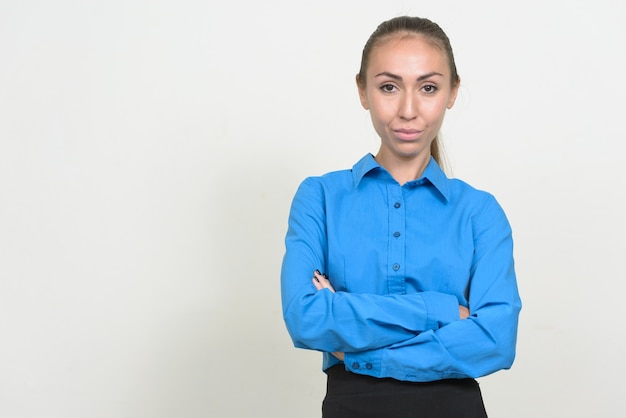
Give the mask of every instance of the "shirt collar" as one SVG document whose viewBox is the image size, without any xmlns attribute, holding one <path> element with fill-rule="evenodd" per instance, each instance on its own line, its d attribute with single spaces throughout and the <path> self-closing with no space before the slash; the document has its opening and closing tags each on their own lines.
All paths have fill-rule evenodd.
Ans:
<svg viewBox="0 0 626 418">
<path fill-rule="evenodd" d="M 432 184 L 448 202 L 450 197 L 449 184 L 449 180 L 431 155 L 430 161 L 420 178 L 410 183 L 422 183 L 426 180 Z M 352 173 L 355 187 L 357 187 L 363 178 L 371 172 L 385 169 L 377 163 L 372 154 L 367 154 L 353 166 Z"/>
</svg>

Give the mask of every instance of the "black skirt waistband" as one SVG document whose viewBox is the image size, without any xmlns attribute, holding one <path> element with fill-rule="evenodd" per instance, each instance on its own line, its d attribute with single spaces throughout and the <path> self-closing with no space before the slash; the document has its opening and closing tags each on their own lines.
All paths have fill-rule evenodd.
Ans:
<svg viewBox="0 0 626 418">
<path fill-rule="evenodd" d="M 473 379 L 448 379 L 430 382 L 409 382 L 388 378 L 378 378 L 353 373 L 346 370 L 344 365 L 340 364 L 327 369 L 327 392 L 323 405 L 323 418 L 365 418 L 369 417 L 388 418 L 416 418 L 425 417 L 430 418 L 449 417 L 482 418 L 487 417 L 478 383 Z"/>
</svg>

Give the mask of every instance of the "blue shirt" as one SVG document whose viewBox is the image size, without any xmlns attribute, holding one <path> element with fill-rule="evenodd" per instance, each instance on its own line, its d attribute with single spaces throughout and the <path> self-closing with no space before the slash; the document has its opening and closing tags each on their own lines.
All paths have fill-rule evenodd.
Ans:
<svg viewBox="0 0 626 418">
<path fill-rule="evenodd" d="M 324 352 L 324 370 L 340 362 L 330 352 L 345 352 L 345 368 L 355 373 L 413 381 L 430 381 L 448 378 L 479 377 L 511 366 L 514 359 L 520 301 L 515 278 L 511 229 L 503 211 L 492 195 L 475 189 L 460 180 L 447 178 L 435 161 L 431 160 L 420 179 L 401 185 L 368 154 L 351 169 L 305 179 L 293 199 L 285 242 L 286 246 L 281 275 L 282 306 L 285 323 L 295 346 Z M 311 280 L 315 269 L 326 273 L 337 293 L 325 289 L 317 291 Z M 459 319 L 459 304 L 470 308 L 470 318 Z"/>
</svg>

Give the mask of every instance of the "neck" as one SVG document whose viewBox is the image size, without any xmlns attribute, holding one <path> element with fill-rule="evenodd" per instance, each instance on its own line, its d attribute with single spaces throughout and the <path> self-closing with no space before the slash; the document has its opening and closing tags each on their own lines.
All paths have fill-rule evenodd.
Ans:
<svg viewBox="0 0 626 418">
<path fill-rule="evenodd" d="M 395 180 L 401 185 L 420 178 L 428 165 L 431 156 L 429 152 L 414 157 L 406 158 L 393 155 L 388 155 L 381 151 L 375 156 L 375 160 L 390 173 Z"/>
</svg>

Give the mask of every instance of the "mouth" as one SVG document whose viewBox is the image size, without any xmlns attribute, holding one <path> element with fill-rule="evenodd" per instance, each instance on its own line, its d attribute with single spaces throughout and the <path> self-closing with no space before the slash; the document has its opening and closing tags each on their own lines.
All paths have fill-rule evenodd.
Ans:
<svg viewBox="0 0 626 418">
<path fill-rule="evenodd" d="M 394 130 L 394 132 L 398 139 L 409 141 L 418 139 L 422 131 L 414 129 L 396 129 L 398 130 Z"/>
</svg>

